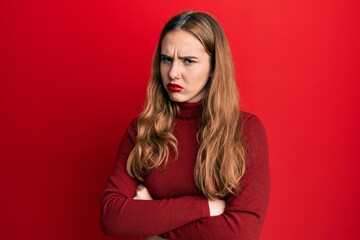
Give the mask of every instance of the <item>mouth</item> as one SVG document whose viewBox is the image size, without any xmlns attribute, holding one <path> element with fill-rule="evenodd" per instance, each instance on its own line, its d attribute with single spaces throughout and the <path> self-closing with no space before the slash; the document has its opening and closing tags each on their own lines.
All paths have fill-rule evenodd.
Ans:
<svg viewBox="0 0 360 240">
<path fill-rule="evenodd" d="M 171 83 L 170 82 L 167 86 L 168 90 L 172 92 L 181 92 L 183 89 L 184 88 L 179 85 Z"/>
</svg>

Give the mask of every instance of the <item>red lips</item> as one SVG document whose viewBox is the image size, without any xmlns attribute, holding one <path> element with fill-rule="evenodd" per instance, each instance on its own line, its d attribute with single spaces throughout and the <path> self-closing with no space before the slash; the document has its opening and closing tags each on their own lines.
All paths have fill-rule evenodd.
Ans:
<svg viewBox="0 0 360 240">
<path fill-rule="evenodd" d="M 179 85 L 175 84 L 171 83 L 170 82 L 167 86 L 168 90 L 172 92 L 180 92 L 184 89 Z"/>
</svg>

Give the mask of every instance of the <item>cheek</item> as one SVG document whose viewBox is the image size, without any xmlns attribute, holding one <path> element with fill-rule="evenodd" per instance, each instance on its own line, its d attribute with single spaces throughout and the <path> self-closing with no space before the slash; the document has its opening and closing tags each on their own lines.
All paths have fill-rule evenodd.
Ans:
<svg viewBox="0 0 360 240">
<path fill-rule="evenodd" d="M 196 73 L 196 78 L 198 83 L 202 85 L 207 83 L 208 79 L 209 79 L 210 71 L 209 69 L 208 71 L 206 66 L 201 69 L 198 69 Z M 206 69 L 205 71 L 203 70 Z"/>
<path fill-rule="evenodd" d="M 166 79 L 166 74 L 164 69 L 165 68 L 160 66 L 160 76 L 163 83 Z"/>
<path fill-rule="evenodd" d="M 167 67 L 162 64 L 160 66 L 160 72 L 161 78 L 165 80 L 167 75 L 168 75 L 168 72 Z"/>
<path fill-rule="evenodd" d="M 194 74 L 195 74 L 200 78 L 206 78 L 206 80 L 209 76 L 210 72 L 210 64 L 205 63 L 201 63 L 203 64 L 199 64 L 195 69 L 194 67 Z"/>
<path fill-rule="evenodd" d="M 204 88 L 209 80 L 209 77 L 210 71 L 205 71 L 207 72 L 201 72 L 203 73 L 199 76 L 198 83 L 199 87 Z"/>
</svg>

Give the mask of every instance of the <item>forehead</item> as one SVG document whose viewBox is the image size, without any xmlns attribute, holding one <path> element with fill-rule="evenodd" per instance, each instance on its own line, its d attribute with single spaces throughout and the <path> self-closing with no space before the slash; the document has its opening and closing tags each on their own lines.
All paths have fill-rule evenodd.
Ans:
<svg viewBox="0 0 360 240">
<path fill-rule="evenodd" d="M 173 54 L 176 52 L 179 54 L 183 55 L 192 54 L 203 54 L 207 52 L 202 44 L 193 34 L 183 30 L 175 30 L 167 33 L 164 37 L 161 43 L 161 52 L 164 54 Z"/>
</svg>

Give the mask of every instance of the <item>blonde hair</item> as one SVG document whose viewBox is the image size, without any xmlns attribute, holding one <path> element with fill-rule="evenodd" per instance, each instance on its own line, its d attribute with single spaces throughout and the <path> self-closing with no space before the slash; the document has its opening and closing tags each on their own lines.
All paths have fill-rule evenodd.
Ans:
<svg viewBox="0 0 360 240">
<path fill-rule="evenodd" d="M 239 190 L 239 181 L 245 170 L 245 152 L 241 137 L 241 120 L 239 108 L 239 97 L 234 76 L 233 63 L 230 48 L 222 28 L 209 14 L 200 12 L 184 12 L 172 18 L 163 29 L 152 62 L 152 70 L 147 90 L 147 98 L 143 112 L 139 116 L 137 124 L 137 134 L 135 145 L 128 158 L 127 165 L 127 173 L 140 181 L 155 168 L 167 165 L 170 148 L 178 155 L 177 140 L 172 132 L 175 121 L 179 114 L 179 109 L 176 103 L 170 100 L 162 83 L 160 73 L 160 63 L 161 43 L 165 35 L 170 31 L 181 30 L 191 33 L 200 41 L 211 58 L 212 72 L 212 77 L 208 80 L 206 93 L 203 100 L 203 109 L 199 125 L 197 139 L 200 144 L 194 169 L 194 179 L 197 186 L 205 196 L 211 199 L 224 197 L 230 194 L 237 194 Z"/>
</svg>

